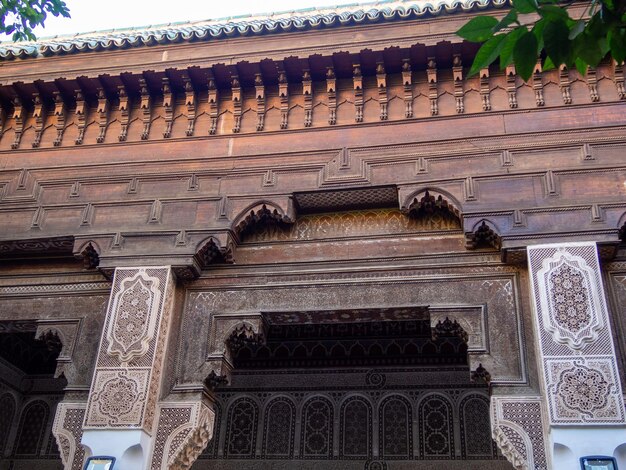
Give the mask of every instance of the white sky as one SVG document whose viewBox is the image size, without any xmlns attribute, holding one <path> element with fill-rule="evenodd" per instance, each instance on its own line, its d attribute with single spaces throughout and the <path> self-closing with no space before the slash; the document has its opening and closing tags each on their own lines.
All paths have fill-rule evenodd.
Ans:
<svg viewBox="0 0 626 470">
<path fill-rule="evenodd" d="M 144 26 L 174 22 L 203 20 L 256 13 L 267 13 L 313 7 L 325 7 L 343 4 L 366 3 L 366 0 L 225 0 L 66 0 L 72 19 L 48 17 L 45 28 L 38 28 L 34 31 L 38 38 L 135 26 Z M 1 41 L 7 38 L 0 36 Z"/>
</svg>

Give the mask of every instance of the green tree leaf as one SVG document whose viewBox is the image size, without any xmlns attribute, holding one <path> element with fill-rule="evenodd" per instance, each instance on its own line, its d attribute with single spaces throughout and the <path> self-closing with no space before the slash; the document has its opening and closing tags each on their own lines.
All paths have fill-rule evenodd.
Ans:
<svg viewBox="0 0 626 470">
<path fill-rule="evenodd" d="M 586 24 L 585 20 L 580 20 L 575 23 L 575 24 L 571 29 L 568 38 L 571 40 L 575 39 L 576 37 L 584 31 Z"/>
<path fill-rule="evenodd" d="M 516 42 L 513 51 L 513 57 L 515 64 L 517 73 L 526 81 L 531 77 L 537 60 L 537 37 L 531 32 L 525 32 Z"/>
<path fill-rule="evenodd" d="M 555 64 L 570 63 L 571 47 L 571 42 L 568 38 L 569 34 L 569 29 L 563 20 L 559 20 L 557 21 L 548 21 L 544 29 L 543 34 L 544 42 L 546 51 Z"/>
<path fill-rule="evenodd" d="M 496 33 L 514 23 L 518 22 L 518 17 L 516 9 L 511 9 L 500 21 L 497 25 L 492 28 L 492 33 Z"/>
<path fill-rule="evenodd" d="M 539 9 L 536 0 L 513 0 L 513 6 L 519 13 L 526 14 L 535 12 Z"/>
<path fill-rule="evenodd" d="M 493 37 L 483 44 L 477 53 L 469 73 L 470 76 L 474 75 L 481 69 L 493 63 L 499 55 L 502 47 L 505 36 L 501 34 Z"/>
<path fill-rule="evenodd" d="M 472 42 L 482 42 L 488 40 L 493 34 L 492 29 L 498 24 L 498 20 L 496 18 L 489 16 L 479 16 L 474 18 L 457 31 L 457 35 Z"/>
<path fill-rule="evenodd" d="M 513 51 L 516 44 L 522 35 L 528 32 L 526 26 L 521 26 L 506 34 L 500 53 L 500 69 L 503 70 L 509 65 L 513 62 Z"/>
</svg>

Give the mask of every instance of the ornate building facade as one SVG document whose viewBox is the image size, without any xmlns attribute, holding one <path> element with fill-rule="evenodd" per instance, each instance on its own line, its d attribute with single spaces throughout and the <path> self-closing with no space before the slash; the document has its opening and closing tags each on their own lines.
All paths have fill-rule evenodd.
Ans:
<svg viewBox="0 0 626 470">
<path fill-rule="evenodd" d="M 626 469 L 626 421 L 622 390 L 626 352 L 626 97 L 623 65 L 607 61 L 583 75 L 565 68 L 543 72 L 540 61 L 528 83 L 517 77 L 514 66 L 485 68 L 476 76 L 466 76 L 477 47 L 459 40 L 454 31 L 483 9 L 504 16 L 507 5 L 499 0 L 472 0 L 437 4 L 402 1 L 67 37 L 0 47 L 0 469 L 81 469 L 87 456 L 115 456 L 115 469 L 345 469 L 349 470 L 462 469 L 575 469 L 584 455 L 608 456 Z"/>
</svg>

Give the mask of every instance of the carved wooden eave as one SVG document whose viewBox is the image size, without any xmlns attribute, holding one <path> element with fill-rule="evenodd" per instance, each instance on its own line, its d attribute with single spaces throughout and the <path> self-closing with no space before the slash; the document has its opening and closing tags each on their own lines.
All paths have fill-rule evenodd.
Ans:
<svg viewBox="0 0 626 470">
<path fill-rule="evenodd" d="M 501 239 L 492 223 L 482 220 L 479 224 L 475 226 L 473 230 L 465 233 L 466 241 L 466 248 L 471 250 L 481 248 L 492 248 L 498 250 L 500 250 L 502 243 Z"/>
<path fill-rule="evenodd" d="M 400 210 L 410 217 L 417 217 L 421 212 L 430 213 L 438 211 L 444 211 L 449 213 L 458 219 L 461 224 L 462 216 L 460 206 L 450 195 L 431 189 L 425 189 L 414 192 L 407 197 L 403 197 L 402 191 L 400 195 L 403 201 Z"/>
<path fill-rule="evenodd" d="M 265 224 L 271 224 L 275 223 L 280 225 L 291 224 L 295 221 L 295 212 L 291 204 L 287 212 L 274 204 L 262 202 L 254 205 L 252 208 L 248 209 L 236 219 L 233 225 L 233 231 L 238 242 L 246 235 L 246 233 L 253 230 L 255 226 Z"/>
</svg>

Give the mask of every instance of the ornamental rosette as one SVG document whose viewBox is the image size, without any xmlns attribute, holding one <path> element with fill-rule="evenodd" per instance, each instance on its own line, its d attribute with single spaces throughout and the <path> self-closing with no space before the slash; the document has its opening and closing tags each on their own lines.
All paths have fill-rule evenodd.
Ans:
<svg viewBox="0 0 626 470">
<path fill-rule="evenodd" d="M 597 294 L 593 289 L 594 272 L 581 257 L 573 255 L 564 250 L 559 250 L 551 257 L 544 260 L 541 268 L 537 274 L 540 292 L 541 317 L 544 328 L 551 333 L 555 341 L 566 345 L 572 349 L 579 350 L 596 340 L 603 326 L 602 317 L 602 311 Z"/>
<path fill-rule="evenodd" d="M 558 395 L 562 398 L 564 405 L 571 409 L 578 411 L 589 416 L 593 417 L 596 410 L 604 409 L 607 405 L 607 400 L 611 387 L 609 383 L 601 372 L 579 365 L 563 371 L 560 375 L 557 390 Z"/>
</svg>

